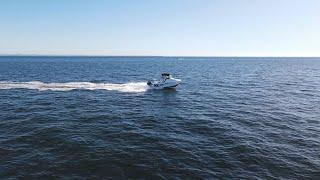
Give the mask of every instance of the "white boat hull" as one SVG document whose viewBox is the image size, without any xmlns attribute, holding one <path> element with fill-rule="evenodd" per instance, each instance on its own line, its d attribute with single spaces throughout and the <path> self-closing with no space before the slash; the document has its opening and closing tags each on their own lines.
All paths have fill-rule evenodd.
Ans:
<svg viewBox="0 0 320 180">
<path fill-rule="evenodd" d="M 148 82 L 148 86 L 153 89 L 160 89 L 175 88 L 181 83 L 181 80 L 179 79 L 170 78 L 165 81 L 161 82 L 162 81 L 152 81 L 154 82 L 150 81 Z"/>
</svg>

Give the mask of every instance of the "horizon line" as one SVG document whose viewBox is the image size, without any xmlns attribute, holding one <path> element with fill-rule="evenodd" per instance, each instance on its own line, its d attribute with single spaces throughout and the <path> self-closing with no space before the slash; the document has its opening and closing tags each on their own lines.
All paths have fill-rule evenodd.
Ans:
<svg viewBox="0 0 320 180">
<path fill-rule="evenodd" d="M 245 56 L 242 55 L 238 56 L 229 56 L 223 55 L 219 56 L 219 55 L 206 56 L 206 55 L 201 56 L 181 55 L 87 55 L 67 54 L 54 54 L 56 55 L 50 54 L 0 54 L 0 57 L 163 57 L 192 58 L 192 57 L 197 58 L 217 58 L 221 57 L 238 58 L 320 58 L 320 56 L 249 56 L 251 55 Z"/>
</svg>

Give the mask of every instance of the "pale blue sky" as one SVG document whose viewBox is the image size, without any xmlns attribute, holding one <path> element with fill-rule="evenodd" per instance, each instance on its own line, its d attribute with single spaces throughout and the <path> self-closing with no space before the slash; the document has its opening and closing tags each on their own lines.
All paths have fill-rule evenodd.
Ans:
<svg viewBox="0 0 320 180">
<path fill-rule="evenodd" d="M 320 0 L 314 0 L 108 0 L 0 0 L 0 54 L 36 54 L 59 55 L 152 55 L 175 56 L 320 56 Z"/>
</svg>

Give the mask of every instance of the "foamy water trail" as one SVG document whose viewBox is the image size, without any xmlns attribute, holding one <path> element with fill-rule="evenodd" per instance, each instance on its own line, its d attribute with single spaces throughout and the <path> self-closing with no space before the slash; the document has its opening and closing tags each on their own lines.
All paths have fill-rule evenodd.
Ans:
<svg viewBox="0 0 320 180">
<path fill-rule="evenodd" d="M 0 89 L 33 89 L 41 91 L 47 90 L 58 91 L 68 91 L 77 89 L 96 90 L 121 91 L 119 92 L 142 92 L 147 91 L 148 87 L 146 82 L 133 82 L 121 84 L 107 83 L 100 83 L 82 82 L 78 82 L 56 83 L 46 83 L 38 81 L 23 82 L 1 81 L 0 82 Z"/>
</svg>

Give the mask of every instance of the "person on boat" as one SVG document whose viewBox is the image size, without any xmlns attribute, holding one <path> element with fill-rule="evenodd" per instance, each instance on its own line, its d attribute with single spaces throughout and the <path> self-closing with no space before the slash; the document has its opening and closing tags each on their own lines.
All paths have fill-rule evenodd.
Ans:
<svg viewBox="0 0 320 180">
<path fill-rule="evenodd" d="M 170 74 L 166 73 L 163 73 L 162 76 L 162 82 L 164 82 L 168 79 L 170 78 Z"/>
</svg>

